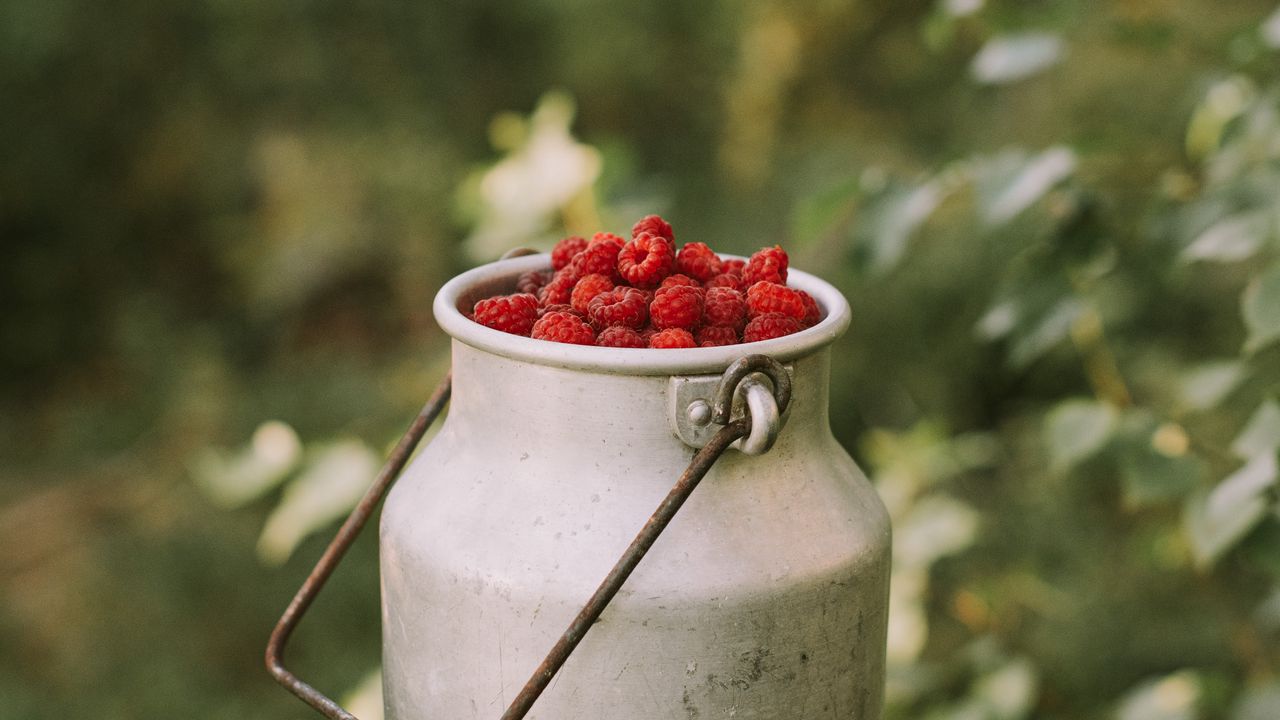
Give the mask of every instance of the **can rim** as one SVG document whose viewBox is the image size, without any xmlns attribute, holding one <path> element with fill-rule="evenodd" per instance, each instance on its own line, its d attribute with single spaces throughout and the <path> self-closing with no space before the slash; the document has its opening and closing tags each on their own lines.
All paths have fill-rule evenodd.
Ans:
<svg viewBox="0 0 1280 720">
<path fill-rule="evenodd" d="M 610 374 L 645 375 L 665 375 L 719 372 L 745 354 L 762 353 L 784 362 L 808 355 L 834 341 L 849 327 L 851 313 L 847 300 L 833 285 L 815 276 L 795 269 L 788 270 L 788 285 L 812 294 L 825 316 L 818 324 L 794 334 L 769 340 L 720 347 L 677 349 L 638 349 L 575 345 L 536 340 L 488 328 L 467 318 L 462 311 L 484 297 L 510 292 L 517 277 L 524 272 L 550 269 L 550 255 L 543 253 L 492 262 L 461 273 L 446 283 L 434 297 L 433 312 L 440 327 L 455 340 L 477 349 L 512 359 L 548 366 Z"/>
</svg>

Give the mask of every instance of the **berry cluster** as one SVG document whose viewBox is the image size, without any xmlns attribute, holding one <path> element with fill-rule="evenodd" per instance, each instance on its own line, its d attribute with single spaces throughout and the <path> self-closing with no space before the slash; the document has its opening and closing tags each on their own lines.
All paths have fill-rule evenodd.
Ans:
<svg viewBox="0 0 1280 720">
<path fill-rule="evenodd" d="M 610 233 L 597 233 L 591 240 L 572 236 L 560 241 L 551 252 L 552 270 L 527 272 L 516 280 L 516 294 L 491 297 L 476 303 L 471 316 L 474 321 L 496 330 L 555 342 L 625 348 L 687 348 L 720 346 L 765 340 L 791 334 L 818 323 L 821 311 L 809 293 L 786 286 L 788 255 L 778 246 L 759 250 L 746 261 L 722 258 L 703 243 L 688 243 L 677 249 L 671 225 L 653 214 L 635 223 L 630 242 Z"/>
</svg>

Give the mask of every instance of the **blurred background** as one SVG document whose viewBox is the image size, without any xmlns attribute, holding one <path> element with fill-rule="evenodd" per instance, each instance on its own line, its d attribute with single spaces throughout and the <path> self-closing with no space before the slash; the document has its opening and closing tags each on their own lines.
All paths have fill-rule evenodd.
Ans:
<svg viewBox="0 0 1280 720">
<path fill-rule="evenodd" d="M 1274 720 L 1280 717 L 1280 536 L 1276 457 L 1280 428 L 1280 16 L 1275 0 L 891 0 L 776 2 L 183 2 L 8 0 L 0 8 L 0 707 L 4 718 L 316 718 L 267 677 L 260 658 L 269 630 L 347 510 L 447 366 L 447 343 L 429 311 L 441 282 L 516 245 L 546 246 L 567 232 L 624 231 L 642 214 L 661 212 L 680 238 L 743 254 L 773 242 L 848 294 L 855 322 L 836 350 L 831 418 L 837 434 L 875 481 L 896 522 L 888 719 Z M 376 718 L 379 635 L 376 544 L 370 535 L 358 543 L 291 645 L 291 663 L 315 684 Z"/>
</svg>

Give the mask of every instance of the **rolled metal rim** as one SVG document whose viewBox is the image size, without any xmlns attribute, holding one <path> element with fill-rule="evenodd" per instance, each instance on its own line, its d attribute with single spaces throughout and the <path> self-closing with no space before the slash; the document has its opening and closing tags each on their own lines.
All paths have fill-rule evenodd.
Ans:
<svg viewBox="0 0 1280 720">
<path fill-rule="evenodd" d="M 849 326 L 851 313 L 847 301 L 834 286 L 810 274 L 793 269 L 788 272 L 788 285 L 805 291 L 814 297 L 825 316 L 819 323 L 798 333 L 770 340 L 719 347 L 682 349 L 635 349 L 572 345 L 531 339 L 491 329 L 471 320 L 464 315 L 481 298 L 512 292 L 517 277 L 526 271 L 550 269 L 550 256 L 544 253 L 496 261 L 460 274 L 445 284 L 434 298 L 433 311 L 440 327 L 454 339 L 472 347 L 504 357 L 541 365 L 612 374 L 645 375 L 666 375 L 700 373 L 717 373 L 745 354 L 761 353 L 783 362 L 808 355 L 838 338 Z"/>
</svg>

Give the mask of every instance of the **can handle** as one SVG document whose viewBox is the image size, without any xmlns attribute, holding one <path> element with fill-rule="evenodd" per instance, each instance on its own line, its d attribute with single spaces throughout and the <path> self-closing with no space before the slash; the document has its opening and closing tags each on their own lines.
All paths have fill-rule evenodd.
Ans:
<svg viewBox="0 0 1280 720">
<path fill-rule="evenodd" d="M 778 419 L 790 403 L 791 381 L 784 368 L 773 358 L 758 354 L 746 356 L 730 366 L 722 376 L 716 395 L 713 421 L 722 427 L 694 455 L 684 472 L 502 715 L 500 720 L 522 720 L 527 713 L 715 462 L 739 439 L 755 437 L 761 453 L 767 451 L 780 427 Z M 266 666 L 276 681 L 330 720 L 359 720 L 338 704 L 283 666 L 283 650 L 295 628 L 402 470 L 428 428 L 447 404 L 451 393 L 451 377 L 446 375 L 400 441 L 371 485 L 338 532 L 281 617 L 271 635 L 265 653 Z M 730 405 L 741 384 L 750 396 L 748 412 L 735 419 L 730 418 Z M 771 379 L 774 388 L 766 401 L 761 395 L 766 392 L 763 384 L 753 378 L 755 373 L 762 373 Z"/>
</svg>

